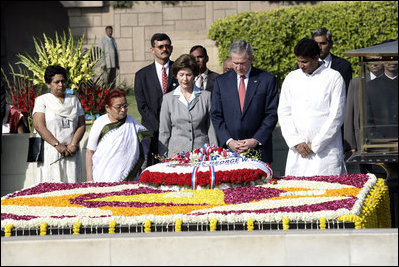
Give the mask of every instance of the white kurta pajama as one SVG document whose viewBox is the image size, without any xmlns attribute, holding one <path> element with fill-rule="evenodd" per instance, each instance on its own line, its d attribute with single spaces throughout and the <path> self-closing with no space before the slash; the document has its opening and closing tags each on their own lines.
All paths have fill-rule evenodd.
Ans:
<svg viewBox="0 0 399 267">
<path fill-rule="evenodd" d="M 60 143 L 66 144 L 70 144 L 78 126 L 78 120 L 79 116 L 83 116 L 84 112 L 78 99 L 76 96 L 66 94 L 63 103 L 55 96 L 51 93 L 47 93 L 36 98 L 33 114 L 37 112 L 45 113 L 45 122 L 47 128 Z M 63 156 L 50 144 L 44 141 L 44 158 L 43 162 L 38 162 L 37 167 L 37 183 L 48 182 L 59 182 L 76 183 L 78 178 L 81 178 L 82 169 L 81 164 L 81 154 L 79 148 L 74 155 L 60 159 Z"/>
<path fill-rule="evenodd" d="M 345 84 L 343 79 L 339 72 L 322 65 L 311 74 L 306 74 L 300 69 L 290 72 L 285 79 L 282 86 L 278 110 L 278 116 L 282 134 L 289 148 L 286 165 L 285 176 L 337 175 L 346 173 L 346 169 L 344 161 L 341 132 L 340 128 L 343 123 L 344 118 L 345 98 Z M 304 158 L 298 153 L 294 146 L 303 142 L 311 142 L 312 153 L 308 157 Z"/>
</svg>

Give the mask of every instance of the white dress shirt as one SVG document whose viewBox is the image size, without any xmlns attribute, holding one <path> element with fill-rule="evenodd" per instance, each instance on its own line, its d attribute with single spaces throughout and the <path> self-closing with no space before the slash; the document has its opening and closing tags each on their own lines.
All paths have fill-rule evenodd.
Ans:
<svg viewBox="0 0 399 267">
<path fill-rule="evenodd" d="M 206 89 L 208 77 L 209 70 L 207 68 L 204 73 L 198 75 L 195 79 L 195 84 L 199 89 L 204 90 Z M 202 76 L 202 86 L 200 80 Z"/>
<path fill-rule="evenodd" d="M 179 96 L 179 101 L 185 105 L 189 110 L 190 108 L 190 107 L 197 94 L 201 92 L 201 90 L 196 86 L 194 86 L 193 91 L 193 93 L 192 93 L 189 101 L 187 101 L 182 92 L 181 89 L 180 85 L 173 91 L 173 95 Z"/>
<path fill-rule="evenodd" d="M 162 85 L 162 67 L 164 66 L 165 68 L 166 73 L 168 76 L 169 72 L 169 64 L 170 66 L 169 62 L 171 61 L 169 61 L 164 65 L 162 65 L 160 64 L 156 61 L 155 60 L 155 65 L 158 78 L 162 92 L 163 92 Z M 169 75 L 168 78 L 169 80 Z"/>
<path fill-rule="evenodd" d="M 246 92 L 247 88 L 249 78 L 249 74 L 251 70 L 252 66 L 251 66 L 248 71 L 245 75 L 244 82 L 245 86 L 245 90 Z M 237 74 L 237 90 L 239 90 L 241 79 L 240 75 Z M 231 141 L 235 139 L 231 138 L 226 141 L 226 145 L 228 146 Z"/>
<path fill-rule="evenodd" d="M 325 59 L 319 59 L 319 61 L 323 62 L 323 63 L 327 68 L 331 68 L 331 66 L 332 58 L 330 52 L 326 57 Z"/>
</svg>

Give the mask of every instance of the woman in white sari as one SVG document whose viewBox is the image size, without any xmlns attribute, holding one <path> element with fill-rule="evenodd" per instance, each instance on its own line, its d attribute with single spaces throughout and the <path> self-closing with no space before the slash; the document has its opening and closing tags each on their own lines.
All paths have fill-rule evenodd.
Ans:
<svg viewBox="0 0 399 267">
<path fill-rule="evenodd" d="M 36 98 L 33 113 L 33 123 L 36 130 L 44 140 L 44 158 L 43 162 L 38 162 L 37 169 L 37 183 L 48 182 L 62 182 L 75 183 L 81 176 L 81 157 L 79 149 L 79 144 L 85 132 L 85 123 L 84 112 L 81 106 L 80 102 L 76 96 L 65 94 L 66 88 L 66 70 L 60 66 L 56 65 L 47 66 L 44 76 L 45 81 L 51 91 Z"/>
<path fill-rule="evenodd" d="M 150 134 L 144 126 L 131 116 L 127 114 L 127 110 L 128 106 L 125 91 L 120 89 L 115 89 L 110 91 L 105 100 L 105 106 L 107 113 L 99 117 L 94 123 L 90 131 L 87 147 L 86 158 L 87 182 L 117 182 L 135 180 L 144 161 L 143 149 L 141 145 L 141 139 L 148 136 Z"/>
</svg>

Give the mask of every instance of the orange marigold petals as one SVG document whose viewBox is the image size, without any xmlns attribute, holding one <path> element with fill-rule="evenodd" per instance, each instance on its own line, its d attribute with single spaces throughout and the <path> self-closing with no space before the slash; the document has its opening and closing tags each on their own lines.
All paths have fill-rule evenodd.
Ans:
<svg viewBox="0 0 399 267">
<path fill-rule="evenodd" d="M 100 209 L 109 210 L 113 212 L 113 216 L 137 216 L 150 214 L 157 215 L 183 214 L 186 214 L 192 211 L 211 208 L 215 207 L 217 205 L 204 205 L 202 206 L 175 206 L 153 207 L 138 208 L 132 207 L 100 207 Z"/>
<path fill-rule="evenodd" d="M 49 197 L 39 197 L 21 198 L 17 198 L 5 199 L 1 201 L 1 205 L 6 205 L 27 206 L 41 206 L 62 207 L 82 207 L 81 205 L 71 204 L 69 200 L 78 196 L 80 195 L 78 194 L 74 194 L 76 195 L 55 196 Z"/>
</svg>

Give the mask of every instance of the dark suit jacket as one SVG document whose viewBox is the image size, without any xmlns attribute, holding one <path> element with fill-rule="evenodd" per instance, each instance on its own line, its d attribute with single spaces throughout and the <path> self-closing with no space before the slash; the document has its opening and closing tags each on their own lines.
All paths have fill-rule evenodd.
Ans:
<svg viewBox="0 0 399 267">
<path fill-rule="evenodd" d="M 352 149 L 360 150 L 360 139 L 359 141 L 360 135 L 360 121 L 359 109 L 360 111 L 359 103 L 360 105 L 359 98 L 359 86 L 360 82 L 359 77 L 356 77 L 351 80 L 347 91 L 347 95 L 345 111 L 345 118 L 343 126 L 344 128 L 344 151 L 348 151 Z M 366 73 L 366 82 L 370 81 L 370 73 Z"/>
<path fill-rule="evenodd" d="M 367 108 L 367 121 L 369 128 L 367 135 L 368 138 L 373 139 L 397 139 L 398 135 L 397 129 L 398 121 L 398 78 L 391 79 L 384 74 L 372 80 L 366 84 Z"/>
<path fill-rule="evenodd" d="M 207 84 L 205 90 L 212 92 L 213 91 L 214 83 L 215 80 L 218 75 L 219 77 L 219 74 L 208 69 Z"/>
<path fill-rule="evenodd" d="M 235 71 L 231 71 L 221 75 L 216 78 L 212 97 L 211 118 L 220 144 L 225 146 L 228 139 L 232 138 L 236 140 L 241 139 L 255 138 L 262 144 L 256 148 L 260 150 L 262 154 L 262 161 L 272 163 L 272 133 L 277 122 L 278 92 L 278 85 L 275 77 L 269 73 L 256 68 L 252 67 L 249 77 L 243 109 L 243 114 L 241 111 L 239 101 L 237 83 L 237 75 Z"/>
<path fill-rule="evenodd" d="M 336 56 L 331 53 L 330 53 L 332 58 L 331 67 L 332 69 L 336 70 L 340 73 L 343 78 L 345 82 L 346 88 L 346 94 L 347 94 L 349 86 L 350 81 L 352 78 L 352 70 L 350 62 L 342 58 Z"/>
<path fill-rule="evenodd" d="M 153 133 L 158 132 L 159 128 L 159 118 L 163 95 L 159 80 L 156 71 L 155 62 L 138 71 L 135 76 L 135 81 L 134 85 L 138 111 L 139 111 L 142 117 L 141 124 Z M 173 77 L 172 70 L 172 66 L 173 62 L 171 60 L 169 63 L 168 85 L 167 90 L 169 92 L 175 89 L 178 85 L 177 80 Z"/>
</svg>

